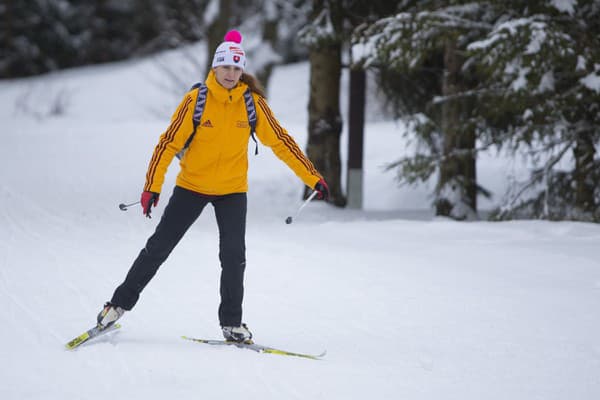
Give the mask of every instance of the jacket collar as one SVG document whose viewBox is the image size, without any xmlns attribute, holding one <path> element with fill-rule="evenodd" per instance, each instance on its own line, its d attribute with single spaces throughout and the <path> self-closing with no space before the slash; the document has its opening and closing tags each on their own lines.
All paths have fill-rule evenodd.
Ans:
<svg viewBox="0 0 600 400">
<path fill-rule="evenodd" d="M 240 82 L 232 89 L 227 89 L 217 82 L 213 69 L 211 69 L 209 73 L 205 82 L 209 90 L 214 97 L 220 102 L 226 103 L 227 102 L 234 102 L 241 98 L 246 90 L 248 86 L 244 83 Z"/>
</svg>

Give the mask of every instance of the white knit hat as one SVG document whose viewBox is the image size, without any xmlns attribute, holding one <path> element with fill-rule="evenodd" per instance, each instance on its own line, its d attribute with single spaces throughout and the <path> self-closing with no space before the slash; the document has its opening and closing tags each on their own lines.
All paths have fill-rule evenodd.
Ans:
<svg viewBox="0 0 600 400">
<path fill-rule="evenodd" d="M 236 30 L 230 30 L 224 37 L 225 41 L 218 46 L 215 52 L 212 64 L 212 68 L 219 66 L 237 66 L 243 69 L 246 67 L 246 58 L 244 50 L 241 46 L 242 36 L 240 32 Z"/>
</svg>

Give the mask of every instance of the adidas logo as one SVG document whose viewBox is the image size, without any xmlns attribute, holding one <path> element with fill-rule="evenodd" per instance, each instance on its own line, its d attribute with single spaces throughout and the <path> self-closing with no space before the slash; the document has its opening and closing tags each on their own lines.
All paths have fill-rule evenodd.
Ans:
<svg viewBox="0 0 600 400">
<path fill-rule="evenodd" d="M 206 120 L 205 122 L 200 125 L 203 127 L 208 127 L 212 128 L 213 126 L 210 120 Z"/>
</svg>

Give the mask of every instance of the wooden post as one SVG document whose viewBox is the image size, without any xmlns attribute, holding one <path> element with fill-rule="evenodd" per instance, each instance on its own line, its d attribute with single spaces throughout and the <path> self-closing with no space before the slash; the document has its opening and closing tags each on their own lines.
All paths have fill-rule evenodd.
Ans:
<svg viewBox="0 0 600 400">
<path fill-rule="evenodd" d="M 354 209 L 361 209 L 363 205 L 363 153 L 364 131 L 365 96 L 366 82 L 366 74 L 363 69 L 355 68 L 350 68 L 349 113 L 349 127 L 348 150 L 347 173 L 347 207 Z"/>
</svg>

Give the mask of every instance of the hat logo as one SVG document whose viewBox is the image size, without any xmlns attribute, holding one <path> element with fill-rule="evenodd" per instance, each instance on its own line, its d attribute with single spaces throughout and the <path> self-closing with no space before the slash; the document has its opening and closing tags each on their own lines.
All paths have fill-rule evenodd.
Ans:
<svg viewBox="0 0 600 400">
<path fill-rule="evenodd" d="M 230 52 L 243 56 L 244 54 L 243 50 L 240 47 L 236 46 L 230 46 L 229 49 Z"/>
<path fill-rule="evenodd" d="M 233 57 L 233 61 L 237 63 L 240 61 L 240 57 L 238 55 L 234 55 Z"/>
</svg>

